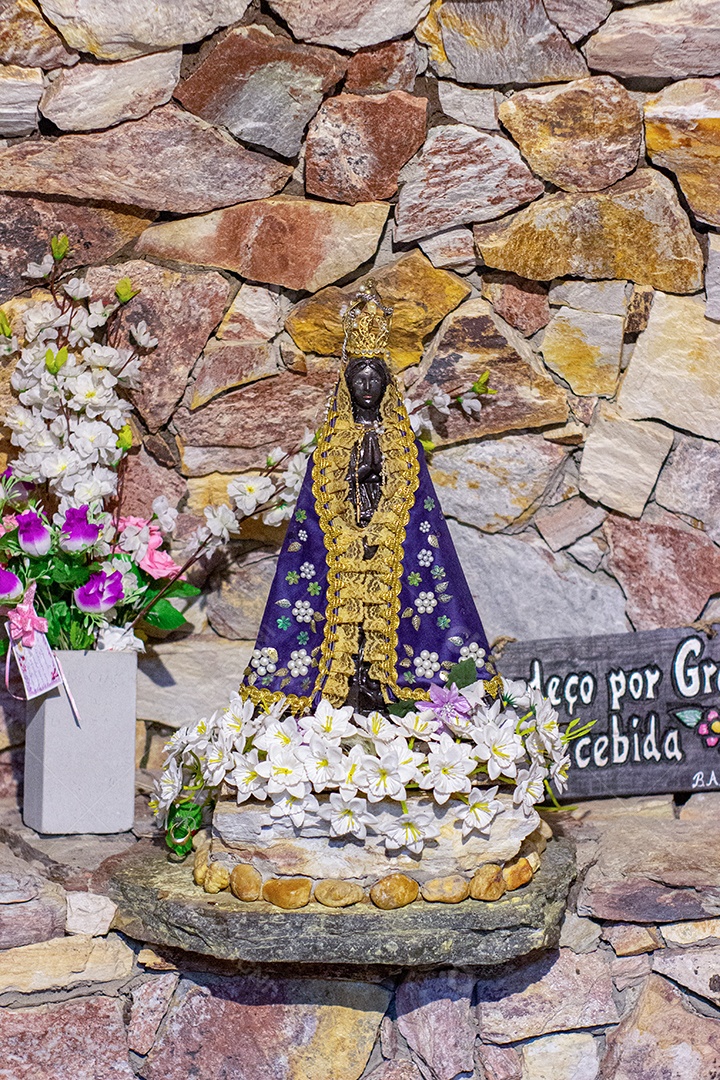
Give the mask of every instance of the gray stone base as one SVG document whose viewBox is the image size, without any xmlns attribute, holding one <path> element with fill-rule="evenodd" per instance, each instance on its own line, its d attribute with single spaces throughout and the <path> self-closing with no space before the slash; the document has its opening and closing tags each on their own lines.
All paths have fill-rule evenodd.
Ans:
<svg viewBox="0 0 720 1080">
<path fill-rule="evenodd" d="M 470 900 L 454 906 L 420 901 L 399 910 L 381 911 L 368 901 L 347 909 L 328 909 L 315 902 L 297 911 L 281 911 L 266 902 L 243 903 L 227 892 L 210 896 L 193 883 L 190 860 L 180 865 L 168 862 L 164 850 L 143 845 L 115 861 L 106 890 L 118 906 L 114 927 L 143 942 L 174 947 L 217 958 L 253 962 L 283 962 L 413 966 L 498 964 L 540 948 L 556 947 L 567 894 L 575 872 L 574 849 L 567 840 L 550 840 L 538 871 L 530 883 L 492 903 Z"/>
</svg>

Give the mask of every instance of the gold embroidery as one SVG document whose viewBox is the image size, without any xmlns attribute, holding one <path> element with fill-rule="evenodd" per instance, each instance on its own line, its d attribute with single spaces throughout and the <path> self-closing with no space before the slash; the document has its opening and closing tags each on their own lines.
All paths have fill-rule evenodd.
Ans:
<svg viewBox="0 0 720 1080">
<path fill-rule="evenodd" d="M 501 675 L 496 675 L 490 680 L 484 681 L 484 687 L 486 692 L 494 699 L 498 698 L 502 694 L 504 687 L 503 681 Z"/>
</svg>

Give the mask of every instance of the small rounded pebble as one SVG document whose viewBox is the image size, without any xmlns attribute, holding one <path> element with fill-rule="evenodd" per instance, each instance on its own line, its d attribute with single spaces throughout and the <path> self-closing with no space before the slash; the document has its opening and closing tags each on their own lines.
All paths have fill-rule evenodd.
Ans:
<svg viewBox="0 0 720 1080">
<path fill-rule="evenodd" d="M 363 900 L 365 895 L 364 890 L 357 884 L 337 879 L 328 879 L 319 882 L 315 888 L 314 899 L 325 906 L 337 908 L 350 906 Z"/>
<path fill-rule="evenodd" d="M 417 882 L 402 873 L 385 876 L 370 889 L 370 898 L 376 906 L 385 910 L 390 910 L 406 906 L 417 899 L 419 892 L 419 886 Z"/>
<path fill-rule="evenodd" d="M 286 878 L 284 879 L 271 879 L 264 884 L 262 894 L 264 899 L 274 905 L 286 909 L 296 909 L 306 906 L 310 900 L 312 889 L 312 881 L 307 878 Z"/>
<path fill-rule="evenodd" d="M 240 863 L 234 867 L 230 875 L 230 890 L 240 901 L 251 902 L 259 900 L 262 890 L 262 876 L 251 864 Z"/>
<path fill-rule="evenodd" d="M 505 893 L 507 886 L 503 876 L 503 869 L 499 864 L 489 863 L 478 868 L 470 884 L 470 895 L 474 900 L 493 901 L 498 899 Z"/>
<path fill-rule="evenodd" d="M 203 887 L 207 893 L 215 894 L 228 888 L 230 880 L 230 872 L 227 866 L 218 862 L 213 862 L 208 865 L 206 874 L 203 883 Z"/>
<path fill-rule="evenodd" d="M 503 869 L 503 877 L 508 891 L 512 891 L 521 887 L 531 881 L 533 876 L 533 871 L 531 866 L 526 858 L 520 857 L 505 865 Z"/>
<path fill-rule="evenodd" d="M 209 848 L 203 848 L 195 853 L 193 865 L 193 878 L 196 885 L 203 885 L 206 875 L 208 867 Z"/>
<path fill-rule="evenodd" d="M 194 834 L 192 840 L 192 847 L 194 851 L 198 851 L 210 845 L 211 839 L 211 830 L 208 828 L 203 828 Z"/>
<path fill-rule="evenodd" d="M 470 891 L 470 882 L 460 875 L 450 875 L 429 880 L 422 886 L 421 893 L 424 900 L 428 902 L 436 902 L 452 904 L 459 903 L 468 898 Z"/>
</svg>

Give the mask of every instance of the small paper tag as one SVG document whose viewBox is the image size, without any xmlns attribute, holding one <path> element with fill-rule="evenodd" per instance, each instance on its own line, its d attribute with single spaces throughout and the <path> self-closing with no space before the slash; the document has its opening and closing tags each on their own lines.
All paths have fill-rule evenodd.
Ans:
<svg viewBox="0 0 720 1080">
<path fill-rule="evenodd" d="M 21 642 L 9 641 L 21 676 L 27 700 L 31 700 L 53 689 L 64 682 L 61 671 L 45 634 L 36 631 L 32 647 L 23 646 Z"/>
</svg>

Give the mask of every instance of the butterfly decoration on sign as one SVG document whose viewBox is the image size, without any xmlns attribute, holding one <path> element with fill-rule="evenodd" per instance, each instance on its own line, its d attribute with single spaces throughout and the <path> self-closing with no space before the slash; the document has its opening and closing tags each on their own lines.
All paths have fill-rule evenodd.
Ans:
<svg viewBox="0 0 720 1080">
<path fill-rule="evenodd" d="M 720 744 L 720 713 L 716 707 L 706 709 L 702 707 L 695 706 L 674 710 L 674 716 L 684 725 L 694 731 L 703 738 L 707 747 L 712 748 Z"/>
</svg>

